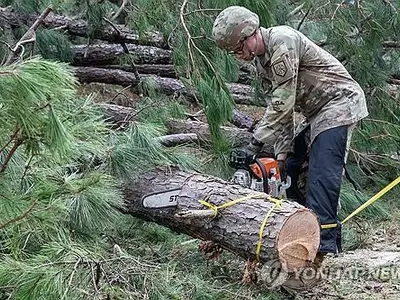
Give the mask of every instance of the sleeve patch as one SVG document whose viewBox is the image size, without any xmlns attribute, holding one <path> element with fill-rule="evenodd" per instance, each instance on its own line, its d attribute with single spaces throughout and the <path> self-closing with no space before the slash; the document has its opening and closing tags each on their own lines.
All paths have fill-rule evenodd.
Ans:
<svg viewBox="0 0 400 300">
<path fill-rule="evenodd" d="M 292 78 L 293 78 L 293 69 L 286 56 L 283 56 L 274 62 L 271 67 L 275 83 L 278 85 Z"/>
<path fill-rule="evenodd" d="M 286 75 L 288 70 L 286 64 L 284 60 L 281 60 L 277 62 L 272 66 L 275 74 L 278 76 L 283 77 Z"/>
</svg>

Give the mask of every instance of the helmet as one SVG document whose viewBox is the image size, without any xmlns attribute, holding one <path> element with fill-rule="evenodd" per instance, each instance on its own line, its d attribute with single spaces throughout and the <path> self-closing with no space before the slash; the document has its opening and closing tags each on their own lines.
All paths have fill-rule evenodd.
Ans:
<svg viewBox="0 0 400 300">
<path fill-rule="evenodd" d="M 259 25 L 259 19 L 258 15 L 243 7 L 237 6 L 230 6 L 222 11 L 217 17 L 213 25 L 212 31 L 212 35 L 214 39 L 219 47 L 227 50 L 231 50 L 243 39 L 251 35 L 258 29 Z"/>
</svg>

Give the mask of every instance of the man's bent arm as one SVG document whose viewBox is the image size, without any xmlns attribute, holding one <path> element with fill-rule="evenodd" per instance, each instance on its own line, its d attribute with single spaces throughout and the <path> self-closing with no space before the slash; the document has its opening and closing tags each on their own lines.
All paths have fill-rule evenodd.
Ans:
<svg viewBox="0 0 400 300">
<path fill-rule="evenodd" d="M 275 149 L 275 155 L 282 153 L 292 152 L 292 144 L 294 132 L 293 121 L 293 110 L 295 103 L 299 61 L 299 53 L 296 38 L 289 35 L 276 37 L 276 43 L 275 50 L 271 57 L 271 62 L 273 77 L 273 82 L 274 90 L 272 94 L 272 98 L 264 116 L 254 134 L 255 139 L 263 143 L 273 144 Z"/>
</svg>

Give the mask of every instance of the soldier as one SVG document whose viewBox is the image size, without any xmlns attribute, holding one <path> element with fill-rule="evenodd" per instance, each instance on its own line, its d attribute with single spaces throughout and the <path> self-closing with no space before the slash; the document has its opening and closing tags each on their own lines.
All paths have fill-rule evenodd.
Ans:
<svg viewBox="0 0 400 300">
<path fill-rule="evenodd" d="M 352 129 L 357 122 L 368 115 L 364 92 L 359 85 L 337 59 L 314 43 L 299 31 L 287 26 L 280 26 L 265 28 L 259 26 L 259 16 L 244 7 L 232 6 L 223 10 L 217 17 L 213 25 L 212 34 L 218 46 L 223 49 L 234 52 L 237 58 L 247 61 L 253 61 L 263 84 L 271 86 L 269 103 L 264 116 L 258 125 L 247 148 L 248 153 L 257 154 L 265 143 L 273 145 L 276 158 L 279 162 L 282 174 L 287 167 L 288 174 L 295 176 L 297 170 L 306 156 L 307 147 L 303 147 L 305 134 L 300 134 L 294 144 L 294 111 L 300 111 L 306 118 L 310 137 L 309 166 L 305 205 L 318 215 L 321 225 L 321 240 L 318 258 L 322 257 L 327 253 L 340 253 L 340 223 L 337 217 L 338 200 L 342 181 L 342 174 L 346 159 Z M 294 194 L 293 188 L 288 194 Z"/>
</svg>

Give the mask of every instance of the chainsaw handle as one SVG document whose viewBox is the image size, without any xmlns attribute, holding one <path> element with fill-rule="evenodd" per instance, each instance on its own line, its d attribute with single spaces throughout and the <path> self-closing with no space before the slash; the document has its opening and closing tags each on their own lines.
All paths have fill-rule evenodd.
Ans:
<svg viewBox="0 0 400 300">
<path fill-rule="evenodd" d="M 265 193 L 269 194 L 268 176 L 267 171 L 265 166 L 259 158 L 255 158 L 255 162 L 259 167 L 261 171 L 263 180 L 263 189 Z"/>
</svg>

